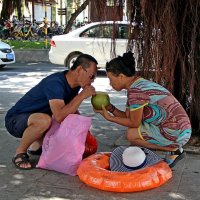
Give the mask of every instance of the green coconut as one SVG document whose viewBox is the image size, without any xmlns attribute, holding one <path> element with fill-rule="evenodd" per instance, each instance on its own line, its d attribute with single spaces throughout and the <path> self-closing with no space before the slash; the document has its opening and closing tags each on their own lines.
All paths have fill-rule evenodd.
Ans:
<svg viewBox="0 0 200 200">
<path fill-rule="evenodd" d="M 109 105 L 110 104 L 110 100 L 109 95 L 105 92 L 96 92 L 96 95 L 93 95 L 91 99 L 91 102 L 93 106 L 96 110 L 100 110 L 102 109 L 102 105 L 106 106 L 105 107 Z"/>
</svg>

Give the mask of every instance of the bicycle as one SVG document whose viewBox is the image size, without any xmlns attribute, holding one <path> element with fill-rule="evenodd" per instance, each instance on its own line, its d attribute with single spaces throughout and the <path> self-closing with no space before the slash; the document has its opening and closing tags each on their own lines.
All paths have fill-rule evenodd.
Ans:
<svg viewBox="0 0 200 200">
<path fill-rule="evenodd" d="M 23 40 L 38 41 L 39 39 L 37 33 L 33 33 L 32 30 L 32 25 L 31 23 L 28 27 L 28 31 L 27 29 L 26 31 L 24 26 L 19 26 L 21 25 L 16 26 L 11 34 L 11 37 L 16 40 Z"/>
<path fill-rule="evenodd" d="M 4 40 L 8 39 L 10 36 L 10 32 L 12 31 L 8 28 L 2 27 L 1 25 L 0 30 L 0 38 Z"/>
</svg>

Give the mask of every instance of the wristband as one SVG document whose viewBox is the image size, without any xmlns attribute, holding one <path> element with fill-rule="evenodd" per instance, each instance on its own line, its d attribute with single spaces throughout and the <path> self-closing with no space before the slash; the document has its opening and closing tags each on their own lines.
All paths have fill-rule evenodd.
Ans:
<svg viewBox="0 0 200 200">
<path fill-rule="evenodd" d="M 115 111 L 116 107 L 115 106 L 111 104 L 112 106 L 112 108 L 108 111 L 111 113 L 113 113 Z"/>
</svg>

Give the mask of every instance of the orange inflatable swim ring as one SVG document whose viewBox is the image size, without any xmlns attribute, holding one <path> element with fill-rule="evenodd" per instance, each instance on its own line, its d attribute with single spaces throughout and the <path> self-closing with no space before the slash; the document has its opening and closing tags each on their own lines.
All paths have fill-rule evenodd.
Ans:
<svg viewBox="0 0 200 200">
<path fill-rule="evenodd" d="M 172 176 L 172 172 L 169 166 L 163 161 L 161 161 L 154 165 L 134 171 L 128 172 L 117 172 L 109 170 L 109 160 L 112 153 L 97 153 L 88 157 L 82 161 L 77 171 L 77 173 L 81 181 L 82 181 L 88 185 L 98 189 L 115 192 L 133 192 L 151 189 L 155 188 L 160 186 L 169 180 Z"/>
</svg>

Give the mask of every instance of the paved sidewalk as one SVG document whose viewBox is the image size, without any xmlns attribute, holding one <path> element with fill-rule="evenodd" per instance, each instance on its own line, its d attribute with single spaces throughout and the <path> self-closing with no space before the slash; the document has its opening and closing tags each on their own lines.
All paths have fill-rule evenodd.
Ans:
<svg viewBox="0 0 200 200">
<path fill-rule="evenodd" d="M 19 140 L 9 135 L 4 127 L 4 119 L 5 111 L 0 111 L 0 200 L 81 200 L 93 200 L 91 199 L 100 200 L 131 200 L 135 199 L 140 200 L 155 200 L 159 199 L 168 200 L 200 200 L 200 158 L 199 149 L 188 146 L 185 148 L 187 152 L 186 158 L 180 161 L 173 170 L 173 177 L 165 184 L 158 188 L 146 191 L 131 193 L 117 193 L 102 191 L 88 186 L 81 182 L 77 176 L 74 177 L 52 171 L 37 169 L 25 171 L 21 171 L 16 169 L 11 162 L 11 159 L 17 146 L 18 146 Z M 127 142 L 122 136 L 125 131 L 125 127 L 115 125 L 104 120 L 100 115 L 93 113 L 90 102 L 90 100 L 86 100 L 81 106 L 80 110 L 83 115 L 91 116 L 93 120 L 91 130 L 96 137 L 99 145 L 98 151 L 110 151 L 119 145 L 127 144 Z M 125 100 L 125 93 L 121 92 L 121 98 L 113 91 L 108 88 L 104 89 L 109 92 L 112 102 L 119 107 L 122 108 Z M 11 102 L 5 102 L 7 107 L 8 108 Z M 31 157 L 37 161 L 38 157 Z M 97 89 L 101 90 L 100 83 Z"/>
</svg>

